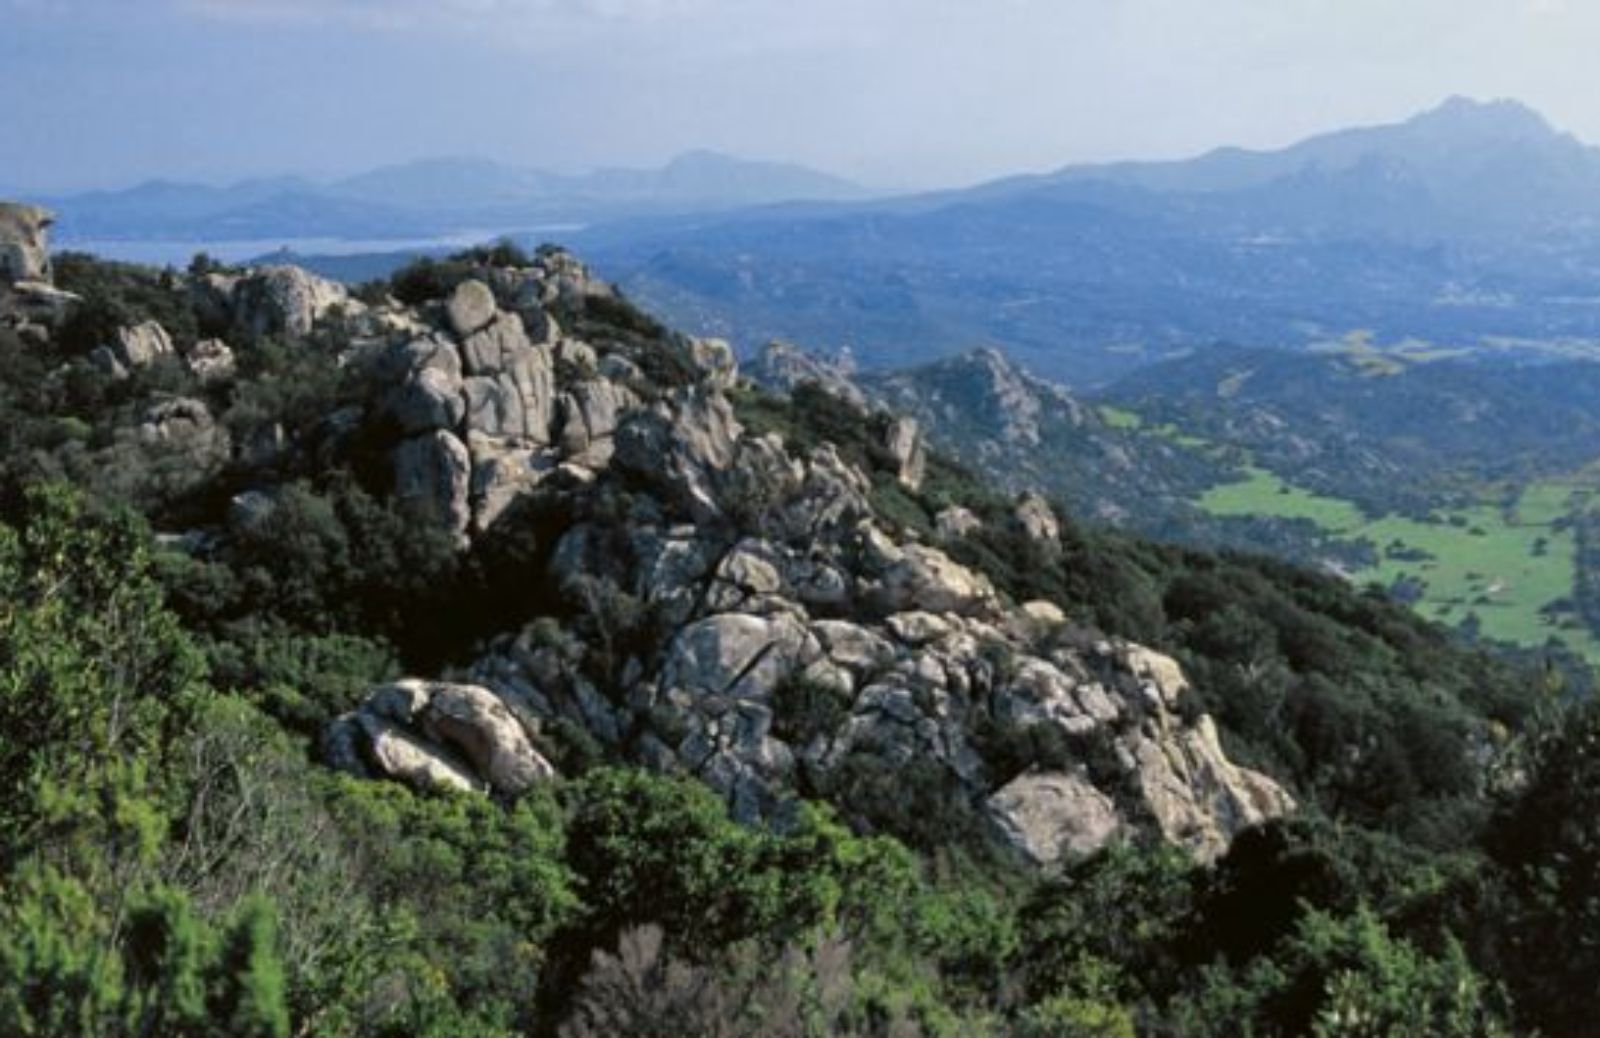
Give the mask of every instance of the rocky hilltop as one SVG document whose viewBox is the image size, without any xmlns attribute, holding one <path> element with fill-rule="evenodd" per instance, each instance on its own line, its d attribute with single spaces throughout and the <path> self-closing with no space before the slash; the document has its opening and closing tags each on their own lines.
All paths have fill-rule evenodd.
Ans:
<svg viewBox="0 0 1600 1038">
<path fill-rule="evenodd" d="M 1174 514 L 1191 512 L 1187 501 L 1207 486 L 1227 478 L 1228 469 L 1216 459 L 1167 437 L 1113 424 L 1100 407 L 1061 385 L 1033 375 L 996 349 L 985 348 L 904 369 L 859 372 L 791 345 L 775 341 L 755 356 L 748 373 L 753 380 L 782 393 L 810 383 L 865 410 L 884 410 L 916 419 L 931 444 L 1014 492 L 1039 490 L 1065 503 L 1076 516 L 1164 533 Z"/>
<path fill-rule="evenodd" d="M 149 269 L 46 248 L 47 213 L 9 207 L 0 245 L 0 812 L 0 1033 L 523 1036 L 667 1035 L 1033 1038 L 1045 1034 L 1303 1035 L 1354 1024 L 1365 1033 L 1498 1035 L 1587 1033 L 1593 1007 L 1550 994 L 1589 990 L 1592 870 L 1595 714 L 1552 717 L 1582 686 L 1453 644 L 1442 629 L 1344 581 L 1257 556 L 1184 548 L 1085 520 L 1006 470 L 1084 432 L 1092 444 L 1135 423 L 1042 386 L 988 353 L 881 380 L 780 347 L 786 392 L 758 387 L 724 343 L 672 332 L 563 249 L 490 245 L 412 264 L 383 281 L 343 287 L 288 265 Z M 1139 489 L 1146 471 L 1082 461 L 1082 478 Z M 983 444 L 962 465 L 943 444 Z"/>
<path fill-rule="evenodd" d="M 295 268 L 194 269 L 159 286 L 196 317 L 193 328 L 171 329 L 152 319 L 116 327 L 75 362 L 127 386 L 174 364 L 199 388 L 192 394 L 158 393 L 144 404 L 124 447 L 176 461 L 172 478 L 191 495 L 219 485 L 234 487 L 222 522 L 176 530 L 169 541 L 207 559 L 271 519 L 293 476 L 348 465 L 467 553 L 520 537 L 535 556 L 525 627 L 486 634 L 474 659 L 378 689 L 326 732 L 328 760 L 358 774 L 514 796 L 553 775 L 552 733 L 578 734 L 604 756 L 699 777 L 726 797 L 740 819 L 782 822 L 801 796 L 824 796 L 867 818 L 880 798 L 902 798 L 975 821 L 990 837 L 1039 865 L 1092 851 L 1117 838 L 1157 835 L 1211 859 L 1244 827 L 1288 812 L 1293 800 L 1270 778 L 1231 764 L 1175 661 L 1138 644 L 1098 635 L 1050 601 L 1015 601 L 945 549 L 981 521 L 950 506 L 931 538 L 882 513 L 881 481 L 916 495 L 928 460 L 916 422 L 860 419 L 866 452 L 819 437 L 800 443 L 741 418 L 753 398 L 726 343 L 672 333 L 635 311 L 570 254 L 550 249 L 514 262 L 445 265 L 403 299 L 350 291 Z M 243 427 L 216 415 L 239 373 L 238 351 L 270 340 L 289 350 L 331 351 L 362 388 L 355 401 L 303 430 Z M 49 283 L 41 212 L 11 206 L 3 234 L 12 288 Z M 1011 518 L 1046 554 L 1057 551 L 1058 522 L 1043 499 L 1026 498 Z"/>
<path fill-rule="evenodd" d="M 616 297 L 569 256 L 551 253 L 531 268 L 488 271 L 422 308 L 380 307 L 361 313 L 355 349 L 367 354 L 382 385 L 376 406 L 351 423 L 390 432 L 395 493 L 416 498 L 462 539 L 489 536 L 513 508 L 534 507 L 571 518 L 553 542 L 546 573 L 561 599 L 549 612 L 581 611 L 595 626 L 590 645 L 551 644 L 541 620 L 498 638 L 449 685 L 417 681 L 380 690 L 362 709 L 336 723 L 328 744 L 339 766 L 412 781 L 516 793 L 551 771 L 537 750 L 542 732 L 557 723 L 581 729 L 608 752 L 657 769 L 697 775 L 726 796 L 740 819 L 780 819 L 801 791 L 849 796 L 864 776 L 919 775 L 937 787 L 917 793 L 975 806 L 1000 838 L 1039 864 L 1094 850 L 1116 837 L 1150 830 L 1211 858 L 1243 827 L 1286 812 L 1292 801 L 1274 782 L 1227 761 L 1209 717 L 1184 713 L 1187 682 L 1173 660 L 1136 645 L 1087 635 L 1049 602 L 1007 603 L 985 576 L 953 561 L 940 547 L 906 535 L 874 509 L 872 476 L 826 441 L 803 449 L 744 426 L 730 397 L 740 382 L 727 344 L 677 335 L 579 338 L 561 329 L 566 314 Z M 918 484 L 916 426 L 890 422 L 881 432 L 882 464 L 905 487 Z M 991 757 L 997 733 L 1058 746 L 1052 765 L 1010 774 Z M 647 638 L 612 614 L 632 609 L 649 617 Z M 1056 526 L 1050 518 L 1031 524 L 1046 551 Z"/>
</svg>

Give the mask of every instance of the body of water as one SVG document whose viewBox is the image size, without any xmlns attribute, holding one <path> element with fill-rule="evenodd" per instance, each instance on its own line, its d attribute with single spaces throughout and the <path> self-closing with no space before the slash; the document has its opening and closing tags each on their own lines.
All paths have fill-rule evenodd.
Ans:
<svg viewBox="0 0 1600 1038">
<path fill-rule="evenodd" d="M 467 230 L 440 236 L 411 238 L 359 239 L 311 237 L 305 238 L 235 240 L 84 239 L 58 238 L 52 243 L 53 250 L 87 252 L 105 259 L 159 266 L 185 267 L 197 253 L 203 252 L 222 262 L 235 264 L 283 251 L 302 256 L 326 256 L 331 257 L 408 252 L 453 251 L 507 237 L 518 238 L 533 235 L 574 232 L 583 228 L 582 223 L 529 228 L 513 231 Z"/>
</svg>

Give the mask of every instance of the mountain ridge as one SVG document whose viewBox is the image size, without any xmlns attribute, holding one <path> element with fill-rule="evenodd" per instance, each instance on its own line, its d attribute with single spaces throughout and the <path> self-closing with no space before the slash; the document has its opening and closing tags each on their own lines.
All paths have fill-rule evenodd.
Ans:
<svg viewBox="0 0 1600 1038">
<path fill-rule="evenodd" d="M 757 213 L 689 223 L 588 228 L 573 239 L 638 297 L 691 327 L 714 328 L 748 350 L 771 338 L 805 341 L 826 349 L 852 345 L 864 368 L 904 366 L 915 342 L 922 351 L 955 354 L 982 342 L 996 343 L 1045 375 L 1083 387 L 1104 384 L 1144 364 L 1216 342 L 1299 347 L 1369 328 L 1385 343 L 1419 339 L 1453 347 L 1516 344 L 1593 350 L 1600 341 L 1600 307 L 1572 305 L 1600 275 L 1600 154 L 1515 103 L 1457 100 L 1404 122 L 1321 135 L 1271 153 L 1217 152 L 1177 163 L 1081 167 L 950 191 L 814 211 Z"/>
<path fill-rule="evenodd" d="M 474 227 L 496 227 L 508 233 L 536 223 L 730 208 L 812 198 L 860 198 L 871 194 L 864 186 L 796 164 L 741 159 L 709 150 L 687 151 L 657 168 L 601 168 L 587 173 L 563 174 L 477 157 L 432 157 L 394 164 L 324 181 L 301 177 L 254 178 L 220 186 L 155 179 L 129 187 L 44 199 L 66 215 L 61 233 L 67 238 L 214 237 L 381 237 L 391 235 L 441 234 Z M 271 221 L 271 205 L 302 212 Z M 367 217 L 348 215 L 352 206 Z"/>
</svg>

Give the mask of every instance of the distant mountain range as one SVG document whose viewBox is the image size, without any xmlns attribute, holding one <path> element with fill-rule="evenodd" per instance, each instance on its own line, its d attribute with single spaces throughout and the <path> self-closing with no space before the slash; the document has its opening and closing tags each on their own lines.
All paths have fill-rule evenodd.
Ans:
<svg viewBox="0 0 1600 1038">
<path fill-rule="evenodd" d="M 864 366 L 898 366 L 980 345 L 998 345 L 1040 373 L 1080 384 L 1102 384 L 1144 365 L 1219 341 L 1296 347 L 1366 328 L 1382 343 L 1414 338 L 1457 346 L 1531 346 L 1568 353 L 1600 340 L 1600 151 L 1558 131 L 1520 103 L 1453 100 L 1400 124 L 1335 132 L 1272 153 L 1222 149 L 1189 161 L 1069 167 L 1049 175 L 1012 178 L 965 190 L 854 204 L 594 228 L 579 236 L 582 247 L 636 295 L 682 324 L 727 335 L 748 346 L 779 336 L 827 348 L 851 345 Z"/>
<path fill-rule="evenodd" d="M 153 180 L 124 190 L 92 192 L 43 200 L 60 213 L 59 234 L 68 245 L 74 239 L 280 240 L 287 238 L 395 238 L 450 234 L 471 228 L 491 235 L 553 224 L 573 224 L 651 215 L 699 213 L 799 200 L 854 200 L 869 197 L 867 188 L 799 165 L 750 161 L 698 150 L 655 169 L 603 169 L 584 174 L 560 174 L 472 158 L 438 158 L 385 167 L 326 183 L 295 177 L 250 180 L 223 187 Z"/>
<path fill-rule="evenodd" d="M 983 346 L 997 347 L 1039 374 L 1083 388 L 1105 386 L 1135 370 L 1212 345 L 1312 348 L 1361 332 L 1375 345 L 1466 350 L 1473 358 L 1560 359 L 1600 356 L 1600 151 L 1564 134 L 1521 103 L 1455 98 L 1401 123 L 1328 133 L 1278 151 L 1217 150 L 1190 160 L 1073 166 L 1048 174 L 1007 178 L 967 189 L 887 198 L 815 170 L 696 152 L 655 170 L 605 170 L 574 177 L 468 159 L 427 160 L 332 182 L 260 179 L 220 189 L 153 182 L 127 191 L 54 199 L 63 239 L 260 240 L 266 248 L 299 237 L 392 240 L 510 233 L 529 245 L 555 238 L 576 245 L 630 294 L 683 327 L 729 338 L 746 353 L 777 337 L 829 351 L 850 346 L 864 369 L 900 368 Z M 277 255 L 335 277 L 358 280 L 387 274 L 419 250 L 353 256 Z"/>
</svg>

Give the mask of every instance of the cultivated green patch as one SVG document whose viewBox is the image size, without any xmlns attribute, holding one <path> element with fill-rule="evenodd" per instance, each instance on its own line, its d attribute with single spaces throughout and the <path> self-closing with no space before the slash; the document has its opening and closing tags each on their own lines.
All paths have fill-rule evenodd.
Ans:
<svg viewBox="0 0 1600 1038">
<path fill-rule="evenodd" d="M 1214 487 L 1198 500 L 1203 509 L 1220 516 L 1264 515 L 1309 521 L 1345 540 L 1368 540 L 1377 551 L 1377 564 L 1348 574 L 1357 581 L 1380 583 L 1410 600 L 1421 613 L 1451 625 L 1467 624 L 1492 639 L 1536 647 L 1555 636 L 1593 660 L 1600 659 L 1600 642 L 1585 628 L 1571 606 L 1577 547 L 1567 517 L 1593 495 L 1599 483 L 1585 475 L 1536 481 L 1498 494 L 1486 489 L 1482 501 L 1474 506 L 1440 512 L 1422 520 L 1393 515 L 1371 518 L 1350 501 L 1305 491 L 1260 468 L 1250 467 L 1243 481 Z"/>
</svg>

